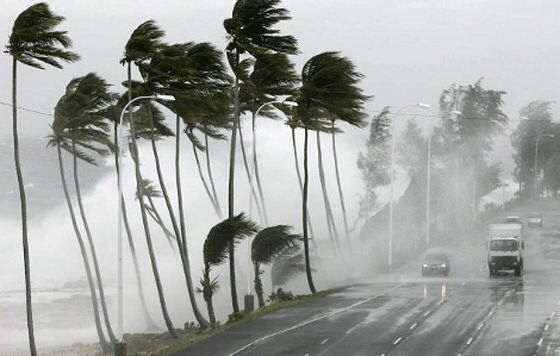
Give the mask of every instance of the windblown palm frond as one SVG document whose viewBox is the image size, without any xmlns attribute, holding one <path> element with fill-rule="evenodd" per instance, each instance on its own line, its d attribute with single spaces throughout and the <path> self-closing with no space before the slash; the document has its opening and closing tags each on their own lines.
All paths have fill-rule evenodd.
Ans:
<svg viewBox="0 0 560 356">
<path fill-rule="evenodd" d="M 275 25 L 282 21 L 291 19 L 288 9 L 278 7 L 280 0 L 238 0 L 235 4 L 232 13 L 232 17 L 225 20 L 223 25 L 230 38 L 230 42 L 228 46 L 228 50 L 236 49 L 240 53 L 247 51 L 251 53 L 256 51 L 265 49 L 290 54 L 297 54 L 297 41 L 294 37 L 287 35 L 280 35 L 280 31 L 274 28 Z"/>
<path fill-rule="evenodd" d="M 71 40 L 67 35 L 67 31 L 55 31 L 54 28 L 58 26 L 65 18 L 61 16 L 58 16 L 51 12 L 47 3 L 41 2 L 31 6 L 20 14 L 16 19 L 14 23 L 7 47 L 7 52 L 15 59 L 20 62 L 35 68 L 44 69 L 43 64 L 47 64 L 59 68 L 63 68 L 59 61 L 70 62 L 74 62 L 80 59 L 79 55 L 67 50 L 71 45 Z"/>
<path fill-rule="evenodd" d="M 109 135 L 110 127 L 110 120 L 108 108 L 113 104 L 117 96 L 109 91 L 109 84 L 95 73 L 90 73 L 82 77 L 73 78 L 67 86 L 65 93 L 59 100 L 54 111 L 54 119 L 52 125 L 53 135 L 60 144 L 61 148 L 87 163 L 96 164 L 95 159 L 87 152 L 92 152 L 101 156 L 105 156 L 115 149 Z"/>
<path fill-rule="evenodd" d="M 211 228 L 205 241 L 203 251 L 205 264 L 209 266 L 218 265 L 222 263 L 227 259 L 230 245 L 231 242 L 236 243 L 256 232 L 257 230 L 256 224 L 247 218 L 243 212 L 233 217 L 223 221 Z"/>
<path fill-rule="evenodd" d="M 313 57 L 306 62 L 302 70 L 302 84 L 297 96 L 299 106 L 297 112 L 303 120 L 309 121 L 312 117 L 329 122 L 334 119 L 343 121 L 355 126 L 364 126 L 366 116 L 363 105 L 370 98 L 362 93 L 361 88 L 357 85 L 363 76 L 355 70 L 355 66 L 351 60 L 342 56 L 337 52 L 324 52 Z M 326 124 L 317 123 L 321 126 L 326 126 Z"/>
<path fill-rule="evenodd" d="M 263 229 L 257 233 L 252 243 L 251 250 L 251 255 L 253 262 L 261 264 L 267 264 L 273 261 L 278 256 L 287 250 L 298 246 L 297 243 L 301 238 L 301 236 L 297 234 L 290 234 L 291 227 L 286 225 L 278 225 Z"/>
<path fill-rule="evenodd" d="M 156 24 L 154 20 L 148 20 L 141 24 L 134 30 L 125 47 L 124 55 L 120 62 L 121 64 L 125 64 L 127 62 L 134 62 L 138 64 L 151 58 L 151 56 L 158 48 L 161 44 L 161 40 L 165 33 Z"/>
</svg>

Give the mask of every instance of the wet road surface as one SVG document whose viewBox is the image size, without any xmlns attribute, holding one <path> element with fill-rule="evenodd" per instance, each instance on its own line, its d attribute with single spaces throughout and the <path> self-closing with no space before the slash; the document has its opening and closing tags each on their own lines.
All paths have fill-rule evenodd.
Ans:
<svg viewBox="0 0 560 356">
<path fill-rule="evenodd" d="M 557 213 L 559 202 L 550 202 L 542 209 L 545 228 L 538 230 L 530 230 L 526 239 L 525 274 L 520 278 L 508 273 L 489 279 L 486 264 L 486 253 L 483 243 L 471 244 L 450 256 L 452 269 L 449 277 L 420 277 L 418 264 L 414 263 L 390 274 L 383 275 L 316 302 L 281 311 L 241 326 L 195 345 L 179 355 L 366 355 L 537 355 L 552 354 L 550 345 L 560 342 L 552 333 L 557 310 L 560 316 L 560 217 Z M 518 215 L 527 216 L 529 211 L 519 210 Z"/>
</svg>

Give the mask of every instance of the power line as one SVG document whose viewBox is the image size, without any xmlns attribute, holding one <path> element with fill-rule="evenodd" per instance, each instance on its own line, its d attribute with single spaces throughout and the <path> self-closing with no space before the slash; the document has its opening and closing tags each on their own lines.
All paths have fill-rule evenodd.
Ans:
<svg viewBox="0 0 560 356">
<path fill-rule="evenodd" d="M 37 114 L 41 115 L 46 116 L 52 117 L 54 115 L 47 113 L 31 109 L 26 108 L 24 107 L 18 106 L 17 109 L 20 110 Z M 0 105 L 9 106 L 9 107 L 13 107 L 13 105 L 9 103 L 1 101 L 0 100 Z"/>
</svg>

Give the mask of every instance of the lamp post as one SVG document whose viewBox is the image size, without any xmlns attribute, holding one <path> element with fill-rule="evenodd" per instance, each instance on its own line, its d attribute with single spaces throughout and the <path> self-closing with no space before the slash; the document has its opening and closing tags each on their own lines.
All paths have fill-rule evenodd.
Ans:
<svg viewBox="0 0 560 356">
<path fill-rule="evenodd" d="M 253 186 L 254 182 L 253 180 L 256 173 L 256 134 L 255 136 L 256 128 L 256 120 L 253 120 L 252 125 L 252 154 L 253 156 L 252 173 L 250 176 L 250 185 Z M 254 114 L 254 118 L 256 118 L 262 109 L 270 105 L 280 104 L 285 105 L 291 107 L 296 107 L 299 105 L 295 102 L 286 100 L 275 100 L 264 103 L 258 107 Z M 249 241 L 248 246 L 248 260 L 249 265 L 247 271 L 247 295 L 251 295 L 251 244 Z M 268 220 L 265 212 L 264 214 L 265 222 L 268 226 Z M 252 195 L 250 195 L 250 203 L 252 200 Z M 250 213 L 251 215 L 251 208 Z M 264 206 L 264 200 L 263 203 Z"/>
<path fill-rule="evenodd" d="M 538 151 L 539 143 L 541 138 L 554 138 L 554 134 L 541 134 L 537 137 L 535 145 L 535 151 L 534 172 L 534 197 L 538 199 L 538 191 L 537 193 L 538 187 L 538 175 L 537 171 L 538 167 Z"/>
<path fill-rule="evenodd" d="M 393 119 L 391 122 L 391 158 L 390 181 L 390 188 L 389 211 L 389 221 L 388 256 L 388 266 L 391 267 L 392 266 L 393 252 L 393 214 L 394 206 L 393 208 L 394 188 L 395 162 L 395 145 L 394 124 L 395 120 Z M 394 115 L 395 119 L 404 109 L 411 107 L 426 107 L 426 104 L 416 103 L 407 104 L 399 108 L 399 109 Z"/>
<path fill-rule="evenodd" d="M 117 127 L 117 161 L 118 183 L 118 229 L 117 233 L 118 255 L 118 330 L 119 340 L 123 341 L 123 306 L 124 302 L 123 287 L 123 250 L 122 227 L 122 201 L 123 197 L 122 190 L 122 175 L 120 161 L 121 149 L 124 139 L 121 135 L 120 129 L 125 111 L 133 103 L 139 100 L 146 99 L 151 100 L 174 101 L 174 97 L 170 95 L 146 95 L 144 96 L 139 96 L 129 101 L 123 108 L 120 114 L 119 121 Z"/>
</svg>

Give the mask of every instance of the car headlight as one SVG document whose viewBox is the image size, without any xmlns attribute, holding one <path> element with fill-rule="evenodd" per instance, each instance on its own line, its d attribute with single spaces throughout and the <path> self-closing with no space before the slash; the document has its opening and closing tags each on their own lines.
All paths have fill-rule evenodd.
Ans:
<svg viewBox="0 0 560 356">
<path fill-rule="evenodd" d="M 440 266 L 441 268 L 445 268 L 446 266 L 446 264 L 441 264 Z"/>
<path fill-rule="evenodd" d="M 429 266 L 425 263 L 421 266 L 423 267 L 427 267 Z"/>
</svg>

